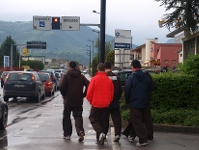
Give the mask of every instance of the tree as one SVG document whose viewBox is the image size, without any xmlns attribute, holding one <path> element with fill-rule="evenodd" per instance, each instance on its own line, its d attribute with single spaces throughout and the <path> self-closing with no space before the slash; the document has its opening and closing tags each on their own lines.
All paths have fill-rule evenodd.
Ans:
<svg viewBox="0 0 199 150">
<path fill-rule="evenodd" d="M 0 66 L 3 66 L 4 64 L 4 56 L 10 56 L 10 51 L 12 43 L 13 44 L 15 44 L 15 41 L 10 37 L 12 36 L 8 36 L 4 42 L 2 44 L 0 48 Z M 15 45 L 13 48 L 13 65 L 14 67 L 18 67 L 19 61 L 19 53 Z M 11 57 L 10 58 L 11 60 Z"/>
<path fill-rule="evenodd" d="M 40 61 L 36 60 L 32 60 L 24 61 L 24 59 L 21 63 L 22 66 L 28 66 L 32 69 L 41 70 L 44 68 L 44 64 Z"/>
<path fill-rule="evenodd" d="M 114 61 L 115 63 L 114 59 L 115 55 L 115 51 L 113 50 L 109 51 L 109 52 L 106 56 L 106 57 L 105 61 L 109 61 L 112 65 L 113 67 L 114 65 Z"/>
<path fill-rule="evenodd" d="M 198 77 L 199 75 L 199 68 L 198 70 L 199 66 L 199 54 L 195 54 L 197 55 L 188 55 L 188 58 L 184 61 L 182 65 L 179 65 L 181 71 L 185 73 L 185 74 L 189 74 L 194 75 Z"/>
<path fill-rule="evenodd" d="M 188 32 L 189 33 L 193 33 L 198 32 L 197 24 L 199 21 L 199 10 L 198 12 L 199 6 L 199 1 L 197 0 L 156 0 L 154 1 L 161 2 L 160 6 L 165 6 L 167 12 L 173 9 L 175 10 L 171 13 L 165 14 L 163 18 L 163 20 L 165 20 L 162 24 L 162 26 L 166 26 L 170 31 L 170 28 L 176 27 L 181 28 L 179 27 L 184 27 Z"/>
</svg>

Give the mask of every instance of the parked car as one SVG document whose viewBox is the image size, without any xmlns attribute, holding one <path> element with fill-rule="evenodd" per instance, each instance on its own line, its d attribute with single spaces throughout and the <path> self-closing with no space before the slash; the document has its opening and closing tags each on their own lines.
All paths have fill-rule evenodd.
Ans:
<svg viewBox="0 0 199 150">
<path fill-rule="evenodd" d="M 8 115 L 8 105 L 7 104 L 1 96 L 0 99 L 0 130 L 2 130 L 6 128 L 7 127 Z"/>
<path fill-rule="evenodd" d="M 6 101 L 6 102 L 12 97 L 26 97 L 36 102 L 40 102 L 41 99 L 45 99 L 45 86 L 43 82 L 41 81 L 37 72 L 18 71 L 10 71 L 8 75 L 5 80 L 4 85 L 3 91 L 4 101 Z"/>
<path fill-rule="evenodd" d="M 9 72 L 10 71 L 4 71 L 1 76 L 1 87 L 2 89 L 4 85 L 4 81 Z"/>
<path fill-rule="evenodd" d="M 120 71 L 118 70 L 113 70 L 113 73 L 117 74 L 119 76 L 122 83 L 122 86 L 125 86 L 126 80 L 127 82 L 128 76 L 132 73 L 132 69 L 125 69 L 121 70 Z M 141 69 L 145 72 L 149 72 L 149 74 L 157 74 L 157 72 L 151 69 Z"/>
<path fill-rule="evenodd" d="M 38 74 L 42 82 L 44 83 L 45 87 L 45 91 L 46 95 L 52 96 L 53 94 L 54 96 L 55 90 L 55 84 L 52 80 L 49 74 L 47 73 L 42 72 L 38 72 Z"/>
<path fill-rule="evenodd" d="M 49 73 L 53 82 L 55 83 L 55 91 L 57 91 L 58 87 L 58 78 L 56 77 L 54 69 L 48 69 L 46 70 L 41 70 L 38 72 L 42 72 Z"/>
</svg>

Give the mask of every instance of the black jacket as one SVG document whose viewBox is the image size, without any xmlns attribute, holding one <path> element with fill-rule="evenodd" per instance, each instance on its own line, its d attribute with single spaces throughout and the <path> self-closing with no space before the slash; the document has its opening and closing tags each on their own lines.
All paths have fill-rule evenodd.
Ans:
<svg viewBox="0 0 199 150">
<path fill-rule="evenodd" d="M 89 84 L 89 80 L 87 80 L 85 76 L 81 74 L 81 71 L 77 69 L 71 69 L 65 74 L 64 74 L 62 78 L 59 86 L 61 94 L 65 97 L 66 100 L 68 105 L 74 107 L 79 107 L 83 105 L 83 99 L 86 95 L 87 88 Z M 85 86 L 85 91 L 84 88 Z M 84 93 L 83 91 L 84 90 Z"/>
<path fill-rule="evenodd" d="M 120 78 L 114 73 L 112 71 L 108 71 L 107 73 L 106 71 L 107 76 L 112 80 L 114 87 L 114 95 L 113 100 L 109 106 L 109 109 L 118 108 L 119 108 L 119 100 L 121 97 L 123 91 L 122 90 L 122 86 Z"/>
</svg>

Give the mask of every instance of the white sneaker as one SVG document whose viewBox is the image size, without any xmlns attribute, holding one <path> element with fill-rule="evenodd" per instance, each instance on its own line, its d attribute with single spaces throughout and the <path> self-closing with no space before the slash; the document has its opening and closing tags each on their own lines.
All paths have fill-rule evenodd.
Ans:
<svg viewBox="0 0 199 150">
<path fill-rule="evenodd" d="M 70 140 L 70 136 L 68 135 L 69 136 L 64 136 L 63 139 Z"/>
<path fill-rule="evenodd" d="M 135 137 L 128 136 L 128 139 L 130 143 L 134 143 L 134 141 Z"/>
<path fill-rule="evenodd" d="M 99 137 L 98 145 L 99 144 L 100 145 L 104 145 L 104 141 L 106 137 L 107 136 L 103 133 L 101 133 Z"/>
<path fill-rule="evenodd" d="M 118 135 L 116 135 L 114 140 L 112 141 L 115 142 L 119 142 L 120 138 L 120 136 Z"/>
<path fill-rule="evenodd" d="M 145 146 L 149 144 L 147 142 L 141 143 L 138 142 L 136 145 L 138 147 Z"/>
</svg>

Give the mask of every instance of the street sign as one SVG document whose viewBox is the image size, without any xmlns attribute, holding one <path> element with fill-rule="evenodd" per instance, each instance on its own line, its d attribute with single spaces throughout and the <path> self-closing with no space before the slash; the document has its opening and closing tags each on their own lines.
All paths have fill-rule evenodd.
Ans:
<svg viewBox="0 0 199 150">
<path fill-rule="evenodd" d="M 22 46 L 24 47 L 21 47 L 21 55 L 24 56 L 29 56 L 31 52 L 26 46 Z"/>
<path fill-rule="evenodd" d="M 46 49 L 46 42 L 38 41 L 27 41 L 27 48 L 30 49 Z"/>
<path fill-rule="evenodd" d="M 62 16 L 62 30 L 76 31 L 80 30 L 80 17 L 66 16 Z"/>
<path fill-rule="evenodd" d="M 115 48 L 129 49 L 131 48 L 131 44 L 127 43 L 115 43 Z"/>
<path fill-rule="evenodd" d="M 33 30 L 51 30 L 51 16 L 33 16 Z"/>
<path fill-rule="evenodd" d="M 116 29 L 115 32 L 115 48 L 121 48 L 130 49 L 131 47 L 132 39 L 131 34 L 131 30 L 122 30 Z"/>
<path fill-rule="evenodd" d="M 9 56 L 4 56 L 4 67 L 9 67 Z"/>
</svg>

